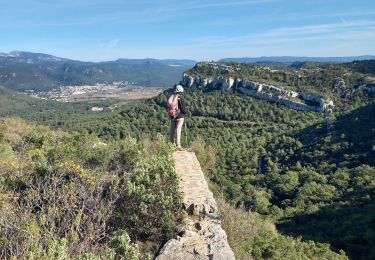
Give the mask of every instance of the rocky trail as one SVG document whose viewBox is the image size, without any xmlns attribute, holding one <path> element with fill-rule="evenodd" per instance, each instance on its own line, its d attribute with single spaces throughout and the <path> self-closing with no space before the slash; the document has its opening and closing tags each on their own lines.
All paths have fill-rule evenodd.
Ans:
<svg viewBox="0 0 375 260">
<path fill-rule="evenodd" d="M 235 259 L 234 255 L 227 241 L 227 237 L 225 232 L 221 227 L 221 217 L 218 212 L 216 203 L 212 193 L 209 189 L 198 160 L 193 152 L 174 152 L 173 157 L 175 168 L 180 178 L 180 189 L 183 194 L 183 203 L 188 216 L 185 220 L 183 231 L 175 238 L 168 241 L 161 250 L 159 256 L 155 259 L 162 260 L 172 259 L 181 260 L 197 260 L 206 259 L 219 260 Z"/>
</svg>

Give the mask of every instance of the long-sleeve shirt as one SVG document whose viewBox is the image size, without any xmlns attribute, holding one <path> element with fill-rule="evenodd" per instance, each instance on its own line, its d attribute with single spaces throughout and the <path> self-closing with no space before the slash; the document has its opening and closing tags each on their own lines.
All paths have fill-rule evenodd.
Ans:
<svg viewBox="0 0 375 260">
<path fill-rule="evenodd" d="M 183 95 L 179 94 L 178 101 L 178 106 L 180 110 L 180 114 L 178 115 L 176 119 L 183 118 L 184 118 L 187 113 L 187 110 L 185 100 Z"/>
</svg>

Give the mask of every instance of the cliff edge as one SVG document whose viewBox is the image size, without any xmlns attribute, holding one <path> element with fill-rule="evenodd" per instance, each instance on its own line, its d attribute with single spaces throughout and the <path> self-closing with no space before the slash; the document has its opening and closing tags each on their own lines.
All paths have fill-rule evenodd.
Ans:
<svg viewBox="0 0 375 260">
<path fill-rule="evenodd" d="M 191 70 L 184 73 L 180 82 L 181 85 L 187 88 L 196 87 L 206 89 L 218 90 L 236 92 L 251 96 L 257 98 L 284 105 L 292 109 L 303 111 L 312 111 L 330 114 L 333 112 L 334 106 L 333 100 L 324 98 L 320 95 L 306 92 L 298 92 L 286 89 L 269 84 L 263 83 L 249 79 L 244 75 L 238 74 L 241 68 L 239 64 L 233 64 L 231 65 L 213 62 L 203 62 L 195 64 L 197 65 Z M 268 73 L 272 73 L 272 69 L 266 68 L 269 69 Z M 260 68 L 254 68 L 254 70 L 260 70 Z M 343 85 L 345 82 L 341 82 Z"/>
<path fill-rule="evenodd" d="M 164 260 L 171 259 L 182 260 L 197 259 L 224 260 L 235 259 L 234 254 L 227 241 L 227 237 L 225 232 L 221 227 L 221 217 L 218 213 L 216 203 L 212 193 L 209 189 L 198 161 L 194 153 L 190 152 L 174 152 L 173 157 L 176 171 L 180 178 L 179 188 L 183 194 L 183 203 L 189 217 L 185 219 L 183 231 L 175 238 L 168 241 L 161 250 L 159 256 L 156 257 L 157 260 Z"/>
</svg>

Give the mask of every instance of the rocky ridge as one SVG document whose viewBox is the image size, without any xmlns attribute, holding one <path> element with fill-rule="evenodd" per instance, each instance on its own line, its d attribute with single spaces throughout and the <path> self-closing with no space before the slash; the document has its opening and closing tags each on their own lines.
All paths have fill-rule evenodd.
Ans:
<svg viewBox="0 0 375 260">
<path fill-rule="evenodd" d="M 235 259 L 233 252 L 229 246 L 225 232 L 221 227 L 221 218 L 217 210 L 217 206 L 212 194 L 208 187 L 199 163 L 194 153 L 188 152 L 175 152 L 173 155 L 176 170 L 180 177 L 180 189 L 183 194 L 183 201 L 185 209 L 188 214 L 181 232 L 177 237 L 168 241 L 161 250 L 159 255 L 155 258 L 158 260 L 167 260 L 171 259 L 178 260 L 201 260 L 205 259 L 216 260 L 226 260 Z"/>
<path fill-rule="evenodd" d="M 188 73 L 184 73 L 180 84 L 187 88 L 196 87 L 206 89 L 219 89 L 223 91 L 233 91 L 241 93 L 261 99 L 284 105 L 296 110 L 307 111 L 312 111 L 326 113 L 332 113 L 334 108 L 334 104 L 332 100 L 326 99 L 319 95 L 310 93 L 299 93 L 294 91 L 288 90 L 272 85 L 235 77 L 216 76 L 210 77 L 203 75 L 192 75 Z M 213 63 L 207 64 L 215 70 L 219 69 L 225 72 L 232 72 L 239 69 L 235 66 L 231 66 L 223 64 Z M 197 64 L 198 67 L 201 64 Z"/>
</svg>

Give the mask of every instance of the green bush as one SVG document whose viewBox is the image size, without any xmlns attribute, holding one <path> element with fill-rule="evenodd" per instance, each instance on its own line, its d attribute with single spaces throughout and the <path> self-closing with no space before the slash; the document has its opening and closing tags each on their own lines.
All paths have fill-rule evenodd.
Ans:
<svg viewBox="0 0 375 260">
<path fill-rule="evenodd" d="M 138 245 L 131 242 L 129 235 L 125 232 L 119 232 L 119 234 L 114 235 L 111 239 L 110 244 L 111 248 L 113 248 L 116 254 L 116 257 L 118 257 L 121 259 L 128 260 L 126 259 L 133 260 L 138 260 L 140 256 L 140 251 Z"/>
<path fill-rule="evenodd" d="M 129 180 L 124 186 L 123 191 L 116 205 L 114 221 L 119 225 L 130 231 L 138 239 L 146 237 L 152 237 L 155 239 L 164 240 L 171 237 L 175 231 L 175 227 L 182 219 L 182 213 L 181 208 L 182 202 L 182 198 L 178 190 L 178 178 L 171 162 L 170 155 L 174 148 L 169 144 L 165 143 L 163 138 L 159 136 L 155 142 L 144 142 L 142 152 L 137 154 L 138 158 L 133 167 L 132 173 L 129 174 Z M 126 154 L 132 153 L 128 150 Z"/>
</svg>

